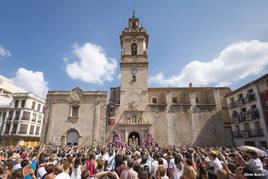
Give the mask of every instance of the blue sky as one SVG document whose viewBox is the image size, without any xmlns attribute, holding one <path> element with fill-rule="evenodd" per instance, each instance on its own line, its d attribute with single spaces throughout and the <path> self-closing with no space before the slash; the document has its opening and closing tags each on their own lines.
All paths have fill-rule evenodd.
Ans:
<svg viewBox="0 0 268 179">
<path fill-rule="evenodd" d="M 119 37 L 123 28 L 127 26 L 129 17 L 131 17 L 133 3 L 136 7 L 136 17 L 140 18 L 140 22 L 146 29 L 149 36 L 149 46 L 148 51 L 150 87 L 185 86 L 191 81 L 194 86 L 229 86 L 234 89 L 268 72 L 268 1 L 264 0 L 253 1 L 249 0 L 226 0 L 222 1 L 208 0 L 199 1 L 187 0 L 182 1 L 174 0 L 167 1 L 153 0 L 116 0 L 112 1 L 96 0 L 56 0 L 39 1 L 31 0 L 24 1 L 18 0 L 1 0 L 0 5 L 0 75 L 7 77 L 20 86 L 43 96 L 46 90 L 40 90 L 36 88 L 45 88 L 49 90 L 70 90 L 78 85 L 84 90 L 103 90 L 108 91 L 110 87 L 115 87 L 120 85 L 119 75 L 120 71 L 120 44 Z M 89 56 L 82 59 L 79 56 L 83 49 L 89 53 L 95 50 L 105 55 L 104 64 L 111 64 L 116 59 L 117 68 L 113 65 L 104 69 L 103 73 L 98 73 L 100 81 L 83 79 L 77 74 L 71 74 L 67 72 L 67 66 L 75 63 L 79 63 L 83 60 L 91 63 Z M 94 73 L 87 74 L 87 67 L 83 68 L 80 64 L 84 76 L 91 75 L 94 79 Z M 107 74 L 111 77 L 106 80 Z"/>
</svg>

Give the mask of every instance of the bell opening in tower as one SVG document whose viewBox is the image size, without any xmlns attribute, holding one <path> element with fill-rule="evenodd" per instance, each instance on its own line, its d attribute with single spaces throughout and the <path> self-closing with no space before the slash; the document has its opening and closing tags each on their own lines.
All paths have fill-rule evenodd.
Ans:
<svg viewBox="0 0 268 179">
<path fill-rule="evenodd" d="M 135 43 L 134 42 L 131 46 L 131 48 L 132 56 L 136 56 L 137 54 L 137 44 Z"/>
</svg>

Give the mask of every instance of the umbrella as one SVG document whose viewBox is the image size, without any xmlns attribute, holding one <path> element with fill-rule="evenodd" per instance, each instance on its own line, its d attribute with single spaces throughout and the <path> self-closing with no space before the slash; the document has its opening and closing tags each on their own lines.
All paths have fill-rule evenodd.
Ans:
<svg viewBox="0 0 268 179">
<path fill-rule="evenodd" d="M 239 146 L 238 149 L 242 151 L 246 151 L 244 152 L 251 150 L 253 150 L 257 152 L 260 158 L 261 157 L 267 157 L 268 155 L 265 151 L 262 150 L 252 146 Z"/>
<path fill-rule="evenodd" d="M 268 155 L 268 150 L 266 150 L 265 151 Z"/>
</svg>

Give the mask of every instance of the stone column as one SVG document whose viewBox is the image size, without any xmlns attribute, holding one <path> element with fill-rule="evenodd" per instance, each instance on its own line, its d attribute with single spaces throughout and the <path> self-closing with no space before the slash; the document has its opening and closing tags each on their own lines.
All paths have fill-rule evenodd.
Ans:
<svg viewBox="0 0 268 179">
<path fill-rule="evenodd" d="M 125 141 L 127 145 L 128 143 L 128 132 L 126 128 L 125 133 Z"/>
<path fill-rule="evenodd" d="M 199 126 L 195 126 L 195 124 L 199 119 L 200 116 L 198 112 L 198 115 L 196 110 L 195 112 L 196 104 L 196 95 L 195 91 L 190 90 L 189 96 L 190 98 L 190 102 L 191 106 L 190 110 L 191 114 L 191 120 L 190 118 L 191 122 L 192 130 L 191 129 L 192 133 L 190 137 L 189 135 L 190 140 L 189 140 L 192 145 L 195 140 L 198 134 L 196 134 L 196 127 L 197 127 Z"/>
<path fill-rule="evenodd" d="M 54 119 L 55 107 L 56 101 L 51 101 L 50 103 L 48 115 L 47 119 L 46 119 L 48 124 L 47 125 L 46 129 L 47 137 L 46 135 L 45 140 L 44 142 L 46 143 L 51 142 L 49 143 L 53 143 L 54 123 Z"/>
<path fill-rule="evenodd" d="M 98 133 L 99 129 L 98 131 L 100 116 L 100 104 L 98 101 L 95 106 L 95 116 L 93 126 L 93 132 L 92 145 L 95 145 L 98 141 Z"/>
</svg>

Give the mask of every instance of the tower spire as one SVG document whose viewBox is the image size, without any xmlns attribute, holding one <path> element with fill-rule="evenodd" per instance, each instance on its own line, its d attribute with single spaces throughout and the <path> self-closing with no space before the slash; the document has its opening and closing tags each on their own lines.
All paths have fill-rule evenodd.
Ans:
<svg viewBox="0 0 268 179">
<path fill-rule="evenodd" d="M 131 17 L 135 17 L 135 3 L 133 6 L 133 16 Z"/>
</svg>

